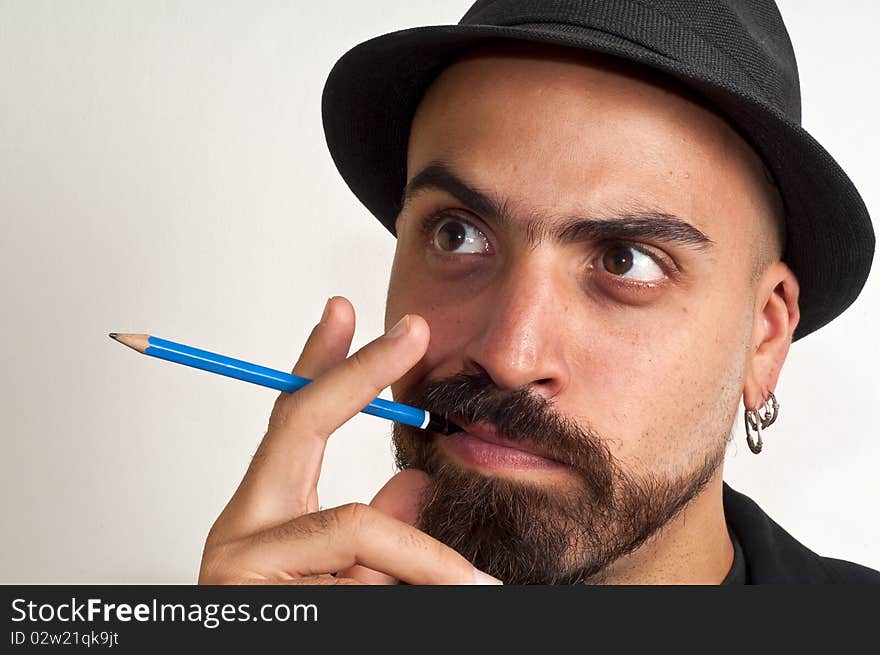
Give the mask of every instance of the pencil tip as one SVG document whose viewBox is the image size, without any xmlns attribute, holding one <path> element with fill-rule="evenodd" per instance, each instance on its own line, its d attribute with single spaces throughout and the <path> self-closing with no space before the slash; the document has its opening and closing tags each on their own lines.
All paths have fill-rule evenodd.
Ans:
<svg viewBox="0 0 880 655">
<path fill-rule="evenodd" d="M 109 333 L 109 337 L 115 340 L 117 340 L 118 333 Z"/>
<path fill-rule="evenodd" d="M 461 427 L 453 423 L 447 421 L 447 427 L 445 433 L 448 436 L 460 432 L 465 431 Z"/>
</svg>

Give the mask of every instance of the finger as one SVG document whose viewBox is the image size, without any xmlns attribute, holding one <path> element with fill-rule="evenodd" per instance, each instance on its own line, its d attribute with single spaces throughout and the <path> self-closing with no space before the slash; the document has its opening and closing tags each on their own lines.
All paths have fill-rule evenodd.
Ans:
<svg viewBox="0 0 880 655">
<path fill-rule="evenodd" d="M 370 506 L 392 517 L 411 525 L 416 525 L 423 502 L 423 494 L 430 482 L 430 477 L 422 471 L 415 469 L 407 469 L 398 473 L 387 482 L 371 501 Z M 357 580 L 363 583 L 378 585 L 396 584 L 397 580 L 389 575 L 358 564 L 338 573 L 339 576 Z"/>
<path fill-rule="evenodd" d="M 269 578 L 314 576 L 329 571 L 338 571 L 359 564 L 412 584 L 501 584 L 496 580 L 479 571 L 456 551 L 412 526 L 363 504 L 356 503 L 302 516 L 254 535 L 235 544 L 236 569 L 254 572 Z"/>
<path fill-rule="evenodd" d="M 303 429 L 326 438 L 374 399 L 383 390 L 404 375 L 424 355 L 429 339 L 429 328 L 425 320 L 417 315 L 406 315 L 386 334 L 374 340 L 306 386 L 290 396 L 290 410 L 277 433 L 277 441 L 284 441 L 289 432 L 297 434 Z"/>
<path fill-rule="evenodd" d="M 320 321 L 313 329 L 298 360 L 292 369 L 292 374 L 314 379 L 345 359 L 348 354 L 355 328 L 355 311 L 350 302 L 343 296 L 333 296 L 328 300 Z M 283 394 L 281 398 L 288 398 L 292 394 Z"/>
<path fill-rule="evenodd" d="M 351 345 L 355 324 L 354 308 L 348 300 L 341 296 L 334 296 L 327 301 L 320 320 L 312 330 L 292 371 L 296 375 L 313 379 L 344 360 Z M 269 525 L 318 509 L 317 488 L 313 489 L 303 502 L 287 508 L 287 512 L 281 515 L 269 505 L 253 497 L 255 490 L 246 485 L 247 473 L 212 530 L 214 541 L 234 539 Z M 292 394 L 283 392 L 276 399 L 269 421 L 269 430 L 275 425 L 283 423 Z M 323 448 L 311 455 L 319 460 L 323 457 Z M 262 444 L 253 458 L 259 463 Z M 307 461 L 301 461 L 302 465 L 309 467 Z"/>
<path fill-rule="evenodd" d="M 320 321 L 313 329 L 292 371 L 294 375 L 314 379 L 345 359 L 349 351 L 355 327 L 355 314 L 353 306 L 345 297 L 335 296 L 328 299 Z M 276 400 L 268 425 L 283 423 L 291 394 L 282 392 Z M 317 488 L 311 491 L 306 502 L 305 512 L 317 511 L 319 507 Z M 320 456 L 323 460 L 323 449 Z"/>
<path fill-rule="evenodd" d="M 390 333 L 371 342 L 286 399 L 286 412 L 283 422 L 275 425 L 267 432 L 242 483 L 248 495 L 260 505 L 249 509 L 252 514 L 261 516 L 262 521 L 277 522 L 287 520 L 297 508 L 304 512 L 308 510 L 308 500 L 317 487 L 327 437 L 377 397 L 382 390 L 404 375 L 423 355 L 427 347 L 429 328 L 423 318 L 413 315 L 401 323 L 404 332 Z"/>
<path fill-rule="evenodd" d="M 314 379 L 345 359 L 350 348 L 355 326 L 355 316 L 354 309 L 349 301 L 341 296 L 334 296 L 328 300 L 320 321 L 314 326 L 292 371 L 294 375 Z M 286 421 L 287 410 L 292 393 L 281 392 L 277 398 L 269 420 L 269 427 L 282 424 Z"/>
</svg>

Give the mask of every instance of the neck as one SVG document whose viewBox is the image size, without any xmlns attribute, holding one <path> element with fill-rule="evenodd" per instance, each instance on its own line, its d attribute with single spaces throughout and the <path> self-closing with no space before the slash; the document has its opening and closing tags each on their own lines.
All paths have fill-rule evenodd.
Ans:
<svg viewBox="0 0 880 655">
<path fill-rule="evenodd" d="M 666 524 L 634 552 L 615 561 L 602 574 L 601 584 L 645 585 L 650 584 L 719 584 L 727 575 L 733 563 L 733 546 L 729 536 L 723 509 L 722 494 L 723 488 L 722 467 L 719 467 L 712 479 L 700 493 L 673 519 Z"/>
</svg>

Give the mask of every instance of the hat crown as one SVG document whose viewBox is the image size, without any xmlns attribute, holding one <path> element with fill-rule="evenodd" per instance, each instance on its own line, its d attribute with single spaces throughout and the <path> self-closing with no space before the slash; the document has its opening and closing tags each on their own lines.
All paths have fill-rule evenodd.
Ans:
<svg viewBox="0 0 880 655">
<path fill-rule="evenodd" d="M 739 87 L 775 107 L 795 123 L 801 122 L 801 102 L 798 70 L 790 38 L 776 4 L 769 0 L 477 0 L 461 19 L 459 25 L 533 26 L 540 29 L 541 23 L 558 30 L 560 25 L 568 29 L 593 29 L 612 34 L 714 76 L 721 74 Z"/>
</svg>

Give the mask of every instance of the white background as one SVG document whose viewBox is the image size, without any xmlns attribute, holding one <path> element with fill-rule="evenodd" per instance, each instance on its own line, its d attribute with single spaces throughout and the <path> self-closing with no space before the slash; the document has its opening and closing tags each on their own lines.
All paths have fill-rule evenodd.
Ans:
<svg viewBox="0 0 880 655">
<path fill-rule="evenodd" d="M 276 392 L 139 355 L 108 339 L 108 331 L 149 333 L 289 371 L 329 295 L 346 295 L 358 311 L 354 349 L 380 334 L 394 239 L 350 194 L 326 150 L 320 116 L 320 95 L 330 67 L 348 48 L 376 35 L 417 25 L 457 23 L 470 1 L 384 0 L 314 3 L 295 1 L 215 2 L 0 0 L 0 258 L 2 455 L 0 459 L 0 582 L 194 582 L 206 531 L 233 491 L 262 435 Z M 756 458 L 747 449 L 740 425 L 726 464 L 726 480 L 752 497 L 789 532 L 815 551 L 880 568 L 880 524 L 877 520 L 880 392 L 877 328 L 880 323 L 880 273 L 873 275 L 856 304 L 827 327 L 793 345 L 779 382 L 780 420 L 767 432 L 764 452 Z M 876 182 L 878 84 L 876 34 L 880 11 L 873 1 L 780 1 L 800 62 L 805 125 L 850 174 L 875 216 L 880 212 L 880 186 Z M 359 414 L 331 438 L 319 490 L 323 507 L 369 499 L 393 471 L 387 421 Z"/>
</svg>

